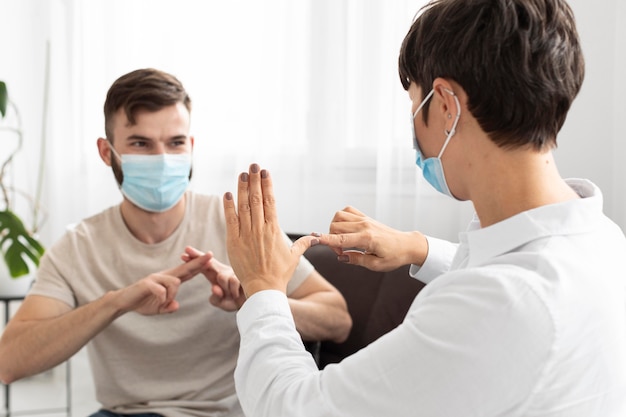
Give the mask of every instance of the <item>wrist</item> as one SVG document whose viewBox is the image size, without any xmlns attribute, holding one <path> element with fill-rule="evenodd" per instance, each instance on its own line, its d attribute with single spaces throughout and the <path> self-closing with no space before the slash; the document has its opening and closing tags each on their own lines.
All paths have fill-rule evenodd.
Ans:
<svg viewBox="0 0 626 417">
<path fill-rule="evenodd" d="M 109 311 L 114 319 L 115 319 L 129 311 L 122 303 L 121 290 L 112 290 L 104 294 L 100 299 L 101 307 Z"/>
<path fill-rule="evenodd" d="M 275 290 L 280 291 L 286 294 L 286 286 L 281 285 L 272 281 L 269 281 L 261 279 L 253 279 L 246 283 L 242 283 L 242 287 L 244 292 L 245 298 L 248 299 L 254 294 L 261 291 L 270 290 Z"/>
<path fill-rule="evenodd" d="M 428 240 L 425 235 L 417 231 L 411 232 L 406 232 L 407 240 L 406 248 L 408 248 L 407 255 L 406 264 L 414 264 L 420 266 L 424 263 L 427 257 L 428 253 Z"/>
</svg>

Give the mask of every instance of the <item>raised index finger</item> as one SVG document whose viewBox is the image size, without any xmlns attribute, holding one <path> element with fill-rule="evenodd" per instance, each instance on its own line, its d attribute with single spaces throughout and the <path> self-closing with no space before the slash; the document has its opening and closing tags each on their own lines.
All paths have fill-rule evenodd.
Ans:
<svg viewBox="0 0 626 417">
<path fill-rule="evenodd" d="M 240 174 L 238 181 L 238 192 L 237 199 L 238 209 L 239 233 L 245 233 L 250 230 L 252 222 L 251 221 L 251 208 L 249 196 L 249 185 L 250 177 L 248 173 L 245 172 Z"/>
<path fill-rule="evenodd" d="M 202 271 L 207 263 L 211 258 L 211 254 L 207 253 L 197 257 L 189 261 L 178 266 L 162 272 L 163 273 L 174 276 L 178 277 L 183 282 L 188 280 L 192 278 Z"/>
<path fill-rule="evenodd" d="M 261 176 L 259 164 L 254 163 L 250 165 L 248 189 L 247 193 L 249 202 L 251 223 L 251 228 L 259 228 L 263 227 L 265 222 L 264 205 L 265 196 L 264 195 L 261 184 Z"/>
<path fill-rule="evenodd" d="M 227 238 L 234 237 L 238 237 L 240 233 L 239 218 L 235 207 L 235 203 L 231 192 L 224 193 L 223 203 L 227 233 Z"/>
<path fill-rule="evenodd" d="M 273 183 L 268 171 L 264 169 L 261 172 L 261 184 L 262 190 L 263 202 L 265 221 L 269 223 L 275 224 L 277 221 L 277 214 L 273 187 Z"/>
<path fill-rule="evenodd" d="M 366 245 L 367 247 L 367 242 L 364 242 L 361 235 L 354 233 L 347 233 L 343 234 L 317 234 L 320 244 L 336 248 L 347 249 L 357 249 L 364 252 Z"/>
</svg>

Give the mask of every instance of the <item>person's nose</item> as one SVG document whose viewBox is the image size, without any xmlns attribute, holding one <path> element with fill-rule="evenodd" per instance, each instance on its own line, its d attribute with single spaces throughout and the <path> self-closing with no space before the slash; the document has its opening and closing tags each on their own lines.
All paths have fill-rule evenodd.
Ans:
<svg viewBox="0 0 626 417">
<path fill-rule="evenodd" d="M 167 153 L 166 146 L 165 144 L 161 142 L 157 142 L 156 145 L 153 150 L 154 152 L 154 154 L 163 154 Z"/>
</svg>

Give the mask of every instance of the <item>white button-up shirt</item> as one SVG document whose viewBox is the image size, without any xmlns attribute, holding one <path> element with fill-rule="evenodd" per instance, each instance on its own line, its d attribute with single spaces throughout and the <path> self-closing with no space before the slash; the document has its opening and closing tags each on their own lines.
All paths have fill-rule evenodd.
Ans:
<svg viewBox="0 0 626 417">
<path fill-rule="evenodd" d="M 475 225 L 461 235 L 458 247 L 430 238 L 428 258 L 422 268 L 412 267 L 411 274 L 430 283 L 416 297 L 402 325 L 343 361 L 318 371 L 311 356 L 304 350 L 284 294 L 277 291 L 262 291 L 250 297 L 237 315 L 241 344 L 235 377 L 237 390 L 246 416 L 278 417 L 339 416 L 367 417 L 416 416 L 622 417 L 626 416 L 626 275 L 621 258 L 626 257 L 626 241 L 621 230 L 602 213 L 602 195 L 594 185 L 584 180 L 567 181 L 584 198 L 536 208 L 482 229 Z"/>
</svg>

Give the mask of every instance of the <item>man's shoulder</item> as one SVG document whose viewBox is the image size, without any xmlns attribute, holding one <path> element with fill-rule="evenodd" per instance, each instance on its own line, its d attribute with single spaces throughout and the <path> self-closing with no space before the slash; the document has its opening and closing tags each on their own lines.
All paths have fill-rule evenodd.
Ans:
<svg viewBox="0 0 626 417">
<path fill-rule="evenodd" d="M 221 206 L 222 200 L 220 196 L 213 194 L 209 194 L 201 193 L 193 191 L 188 191 L 186 194 L 189 201 L 192 206 L 214 206 L 216 205 Z"/>
<path fill-rule="evenodd" d="M 72 223 L 67 225 L 62 236 L 53 243 L 46 251 L 50 254 L 65 254 L 88 250 L 94 245 L 104 244 L 109 241 L 109 236 L 115 236 L 119 237 L 123 231 L 124 223 L 121 216 L 119 205 L 116 205 L 89 216 L 76 223 Z"/>
<path fill-rule="evenodd" d="M 66 227 L 67 234 L 75 233 L 87 230 L 95 230 L 103 228 L 111 228 L 116 222 L 121 221 L 120 205 L 116 205 L 107 208 L 95 214 L 93 214 L 83 219 L 77 223 L 71 224 Z"/>
<path fill-rule="evenodd" d="M 222 199 L 219 195 L 197 193 L 197 192 L 188 191 L 186 195 L 189 204 L 188 213 L 192 218 L 209 219 L 216 219 L 221 221 L 223 218 L 223 208 Z"/>
</svg>

